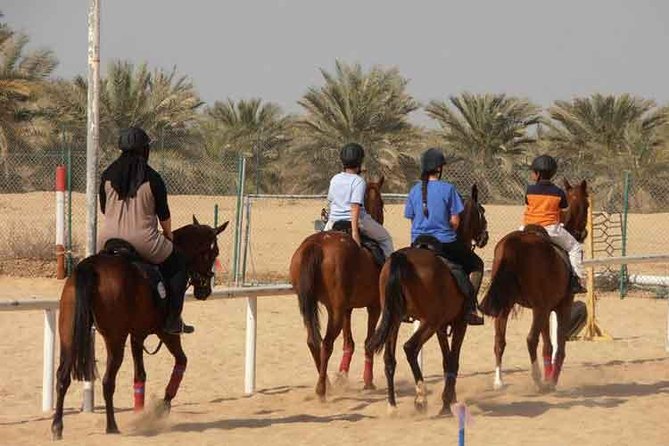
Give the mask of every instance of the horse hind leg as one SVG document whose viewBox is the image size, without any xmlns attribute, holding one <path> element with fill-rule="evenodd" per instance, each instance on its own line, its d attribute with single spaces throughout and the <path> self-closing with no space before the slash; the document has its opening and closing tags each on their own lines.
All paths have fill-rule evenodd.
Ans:
<svg viewBox="0 0 669 446">
<path fill-rule="evenodd" d="M 506 345 L 506 331 L 509 313 L 507 312 L 499 315 L 495 320 L 495 338 L 494 351 L 496 359 L 496 364 L 494 382 L 493 386 L 495 390 L 500 390 L 505 386 L 502 377 L 502 359 Z"/>
<path fill-rule="evenodd" d="M 417 411 L 421 413 L 427 411 L 427 393 L 421 369 L 418 360 L 418 355 L 423 345 L 434 333 L 434 329 L 425 322 L 421 321 L 420 325 L 416 331 L 404 345 L 404 350 L 415 380 L 416 386 L 416 396 L 414 401 L 414 405 Z"/>
<path fill-rule="evenodd" d="M 143 344 L 146 338 L 137 338 L 133 336 L 131 339 L 131 345 L 134 367 L 134 382 L 133 386 L 134 410 L 139 411 L 143 410 L 145 402 L 145 392 L 146 374 L 143 357 Z"/>
<path fill-rule="evenodd" d="M 395 412 L 397 406 L 394 383 L 394 376 L 397 362 L 396 359 L 396 346 L 399 328 L 399 321 L 391 327 L 389 336 L 386 341 L 384 355 L 384 369 L 387 381 L 387 389 L 388 409 L 391 414 Z"/>
<path fill-rule="evenodd" d="M 537 350 L 540 334 L 544 326 L 548 324 L 548 314 L 544 311 L 534 309 L 533 312 L 533 318 L 530 330 L 527 337 L 527 347 L 530 358 L 531 366 L 531 375 L 534 382 L 540 390 L 543 390 L 543 385 L 541 375 L 541 370 L 537 360 Z"/>
<path fill-rule="evenodd" d="M 448 349 L 448 340 L 445 332 L 442 333 L 445 343 L 440 340 L 440 345 L 442 348 L 442 354 L 447 356 L 448 360 L 444 362 L 445 384 L 442 399 L 443 405 L 441 410 L 441 414 L 449 414 L 451 405 L 457 401 L 456 388 L 456 384 L 459 371 L 459 361 L 461 349 L 467 328 L 466 322 L 462 319 L 457 321 L 453 324 L 453 331 L 450 351 L 445 351 L 444 346 Z"/>
<path fill-rule="evenodd" d="M 543 378 L 545 383 L 549 382 L 552 378 L 553 374 L 553 365 L 552 361 L 553 347 L 550 335 L 550 317 L 543 326 L 541 330 L 542 346 L 542 352 L 544 367 L 544 371 Z"/>
<path fill-rule="evenodd" d="M 352 334 L 351 327 L 351 323 L 352 309 L 348 309 L 345 313 L 343 323 L 343 327 L 342 331 L 343 337 L 343 353 L 339 368 L 339 378 L 345 380 L 347 379 L 353 354 L 355 349 L 355 345 Z"/>
<path fill-rule="evenodd" d="M 61 342 L 60 364 L 58 368 L 56 377 L 57 381 L 57 388 L 56 386 L 57 395 L 56 406 L 51 429 L 52 431 L 53 440 L 62 440 L 63 424 L 63 409 L 65 396 L 70 385 L 71 381 L 72 352 L 70 347 Z"/>
<path fill-rule="evenodd" d="M 341 311 L 334 309 L 328 315 L 328 321 L 326 334 L 321 344 L 320 355 L 320 363 L 319 376 L 316 388 L 316 393 L 322 401 L 324 401 L 326 392 L 327 382 L 327 369 L 329 360 L 332 354 L 334 342 L 339 335 L 342 329 L 343 316 Z"/>
<path fill-rule="evenodd" d="M 103 393 L 105 402 L 106 416 L 107 422 L 106 433 L 111 434 L 115 434 L 120 433 L 115 419 L 113 401 L 113 397 L 115 390 L 115 382 L 118 371 L 123 361 L 125 337 L 118 339 L 105 339 L 108 355 L 106 372 L 103 378 Z"/>
<path fill-rule="evenodd" d="M 376 388 L 373 382 L 373 370 L 374 352 L 365 347 L 365 360 L 363 376 L 364 388 L 366 390 L 373 390 Z M 380 307 L 376 306 L 367 307 L 368 316 L 367 335 L 365 342 L 365 346 L 367 346 L 374 333 L 378 321 L 381 313 Z"/>
<path fill-rule="evenodd" d="M 555 361 L 553 365 L 553 372 L 550 380 L 550 384 L 552 388 L 556 387 L 558 382 L 566 355 L 566 344 L 570 322 L 571 314 L 572 299 L 564 299 L 556 310 L 558 322 L 557 337 L 557 350 L 555 356 Z"/>
</svg>

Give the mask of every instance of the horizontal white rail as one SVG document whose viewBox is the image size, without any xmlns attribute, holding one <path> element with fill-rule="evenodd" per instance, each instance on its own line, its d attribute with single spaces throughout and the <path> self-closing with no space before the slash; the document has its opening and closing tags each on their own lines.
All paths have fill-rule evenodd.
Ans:
<svg viewBox="0 0 669 446">
<path fill-rule="evenodd" d="M 625 264 L 657 263 L 669 262 L 669 254 L 656 254 L 654 255 L 642 255 L 634 256 L 612 257 L 590 259 L 588 260 L 583 260 L 583 266 L 587 267 L 592 266 L 614 265 Z"/>
</svg>

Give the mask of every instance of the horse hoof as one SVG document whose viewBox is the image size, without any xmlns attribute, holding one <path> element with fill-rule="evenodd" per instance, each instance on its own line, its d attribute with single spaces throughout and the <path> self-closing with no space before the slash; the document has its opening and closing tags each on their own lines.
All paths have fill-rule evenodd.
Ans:
<svg viewBox="0 0 669 446">
<path fill-rule="evenodd" d="M 414 405 L 415 409 L 418 413 L 424 414 L 427 410 L 427 401 L 424 397 L 420 399 L 418 398 L 414 401 Z"/>
<path fill-rule="evenodd" d="M 113 427 L 109 427 L 106 429 L 106 433 L 109 434 L 120 434 L 119 428 L 115 426 Z"/>
<path fill-rule="evenodd" d="M 339 372 L 336 376 L 334 382 L 334 388 L 341 388 L 343 389 L 348 387 L 348 373 L 344 372 Z"/>
<path fill-rule="evenodd" d="M 393 417 L 397 416 L 398 412 L 397 406 L 389 403 L 387 407 L 387 412 L 388 416 Z"/>
<path fill-rule="evenodd" d="M 441 417 L 452 418 L 453 416 L 449 406 L 443 406 L 438 415 Z"/>
<path fill-rule="evenodd" d="M 497 379 L 494 383 L 493 388 L 498 391 L 504 389 L 505 385 L 503 381 L 497 381 Z"/>
<path fill-rule="evenodd" d="M 377 389 L 373 382 L 369 382 L 364 384 L 363 390 L 368 390 L 372 391 Z"/>
<path fill-rule="evenodd" d="M 62 432 L 53 432 L 52 435 L 52 439 L 53 441 L 57 441 L 62 440 Z"/>
</svg>

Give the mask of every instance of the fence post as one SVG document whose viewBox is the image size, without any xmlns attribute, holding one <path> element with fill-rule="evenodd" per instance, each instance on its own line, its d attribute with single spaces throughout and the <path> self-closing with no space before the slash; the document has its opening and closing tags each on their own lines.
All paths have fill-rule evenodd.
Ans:
<svg viewBox="0 0 669 446">
<path fill-rule="evenodd" d="M 64 240 L 65 230 L 65 200 L 66 178 L 66 167 L 62 165 L 56 166 L 55 188 L 56 210 L 56 216 L 55 252 L 57 264 L 56 269 L 56 278 L 60 280 L 66 277 L 65 258 L 65 244 Z"/>
<path fill-rule="evenodd" d="M 622 236 L 621 256 L 626 256 L 627 232 L 629 201 L 630 179 L 630 172 L 625 170 L 624 177 L 623 211 Z M 627 286 L 628 272 L 626 264 L 622 264 L 621 267 L 619 277 L 619 288 L 620 298 L 623 299 L 627 292 Z"/>
<path fill-rule="evenodd" d="M 68 196 L 67 199 L 68 201 L 67 210 L 67 277 L 71 275 L 73 267 L 72 248 L 72 157 L 70 144 L 67 148 L 67 158 L 66 162 L 67 170 L 67 192 Z"/>
<path fill-rule="evenodd" d="M 42 397 L 42 412 L 50 412 L 53 407 L 54 377 L 55 342 L 56 310 L 44 310 L 44 329 L 43 352 L 43 374 Z"/>
<path fill-rule="evenodd" d="M 255 390 L 256 380 L 256 347 L 257 343 L 256 339 L 257 333 L 257 297 L 246 297 L 247 303 L 246 339 L 245 356 L 245 378 L 244 382 L 245 392 L 248 395 L 253 394 Z"/>
<path fill-rule="evenodd" d="M 243 217 L 242 200 L 244 193 L 245 176 L 246 166 L 246 160 L 243 155 L 240 154 L 238 168 L 238 184 L 237 193 L 236 216 L 236 221 L 234 243 L 233 266 L 233 280 L 235 284 L 238 284 L 240 271 L 239 265 L 240 261 L 241 241 L 241 229 Z"/>
<path fill-rule="evenodd" d="M 250 237 L 250 223 L 251 203 L 251 199 L 247 196 L 244 197 L 245 218 L 244 241 L 244 245 L 243 258 L 241 266 L 241 274 L 242 280 L 241 279 L 242 286 L 246 281 L 247 257 L 248 256 Z"/>
</svg>

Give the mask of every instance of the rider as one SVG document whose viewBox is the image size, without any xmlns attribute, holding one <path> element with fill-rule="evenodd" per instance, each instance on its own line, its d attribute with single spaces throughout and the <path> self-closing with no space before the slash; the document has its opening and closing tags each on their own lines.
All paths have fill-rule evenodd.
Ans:
<svg viewBox="0 0 669 446">
<path fill-rule="evenodd" d="M 118 143 L 122 154 L 102 173 L 99 190 L 99 197 L 103 221 L 99 238 L 99 246 L 103 248 L 107 240 L 115 238 L 125 240 L 133 246 L 143 259 L 158 266 L 167 286 L 168 292 L 168 307 L 164 330 L 168 334 L 192 333 L 194 328 L 182 322 L 181 313 L 188 282 L 185 256 L 173 246 L 170 213 L 167 201 L 167 193 L 165 183 L 157 172 L 148 165 L 150 146 L 150 140 L 145 131 L 137 127 L 131 127 L 120 131 Z M 162 233 L 158 231 L 158 222 L 162 229 Z"/>
<path fill-rule="evenodd" d="M 472 289 L 467 297 L 467 308 L 468 312 L 466 319 L 469 325 L 483 325 L 483 318 L 477 314 L 477 295 L 482 281 L 484 265 L 480 257 L 467 247 L 463 241 L 457 239 L 457 229 L 460 223 L 460 214 L 465 208 L 455 186 L 441 179 L 443 168 L 446 160 L 441 150 L 434 148 L 430 148 L 421 155 L 421 182 L 416 184 L 410 191 L 405 206 L 405 217 L 412 220 L 411 231 L 412 244 L 420 235 L 429 235 L 441 242 L 442 250 L 441 255 L 450 261 L 462 266 L 472 284 Z"/>
<path fill-rule="evenodd" d="M 525 198 L 526 209 L 525 207 L 523 226 L 532 224 L 543 226 L 546 230 L 554 243 L 568 252 L 571 265 L 575 276 L 572 281 L 572 290 L 576 293 L 583 293 L 587 290 L 582 286 L 581 281 L 585 276 L 582 260 L 583 253 L 580 243 L 566 230 L 561 222 L 561 217 L 568 207 L 568 203 L 564 191 L 554 184 L 551 180 L 557 172 L 558 166 L 556 160 L 548 155 L 541 155 L 534 159 L 531 165 L 531 179 L 536 183 L 528 185 Z"/>
<path fill-rule="evenodd" d="M 394 250 L 391 236 L 385 228 L 377 222 L 365 211 L 364 204 L 366 185 L 364 178 L 360 176 L 362 163 L 364 159 L 364 149 L 357 142 L 344 145 L 340 152 L 340 157 L 344 170 L 331 178 L 328 194 L 330 205 L 329 219 L 324 230 L 331 230 L 335 222 L 343 220 L 351 222 L 352 236 L 359 246 L 361 243 L 361 233 L 378 242 L 386 258 L 390 256 Z"/>
</svg>

